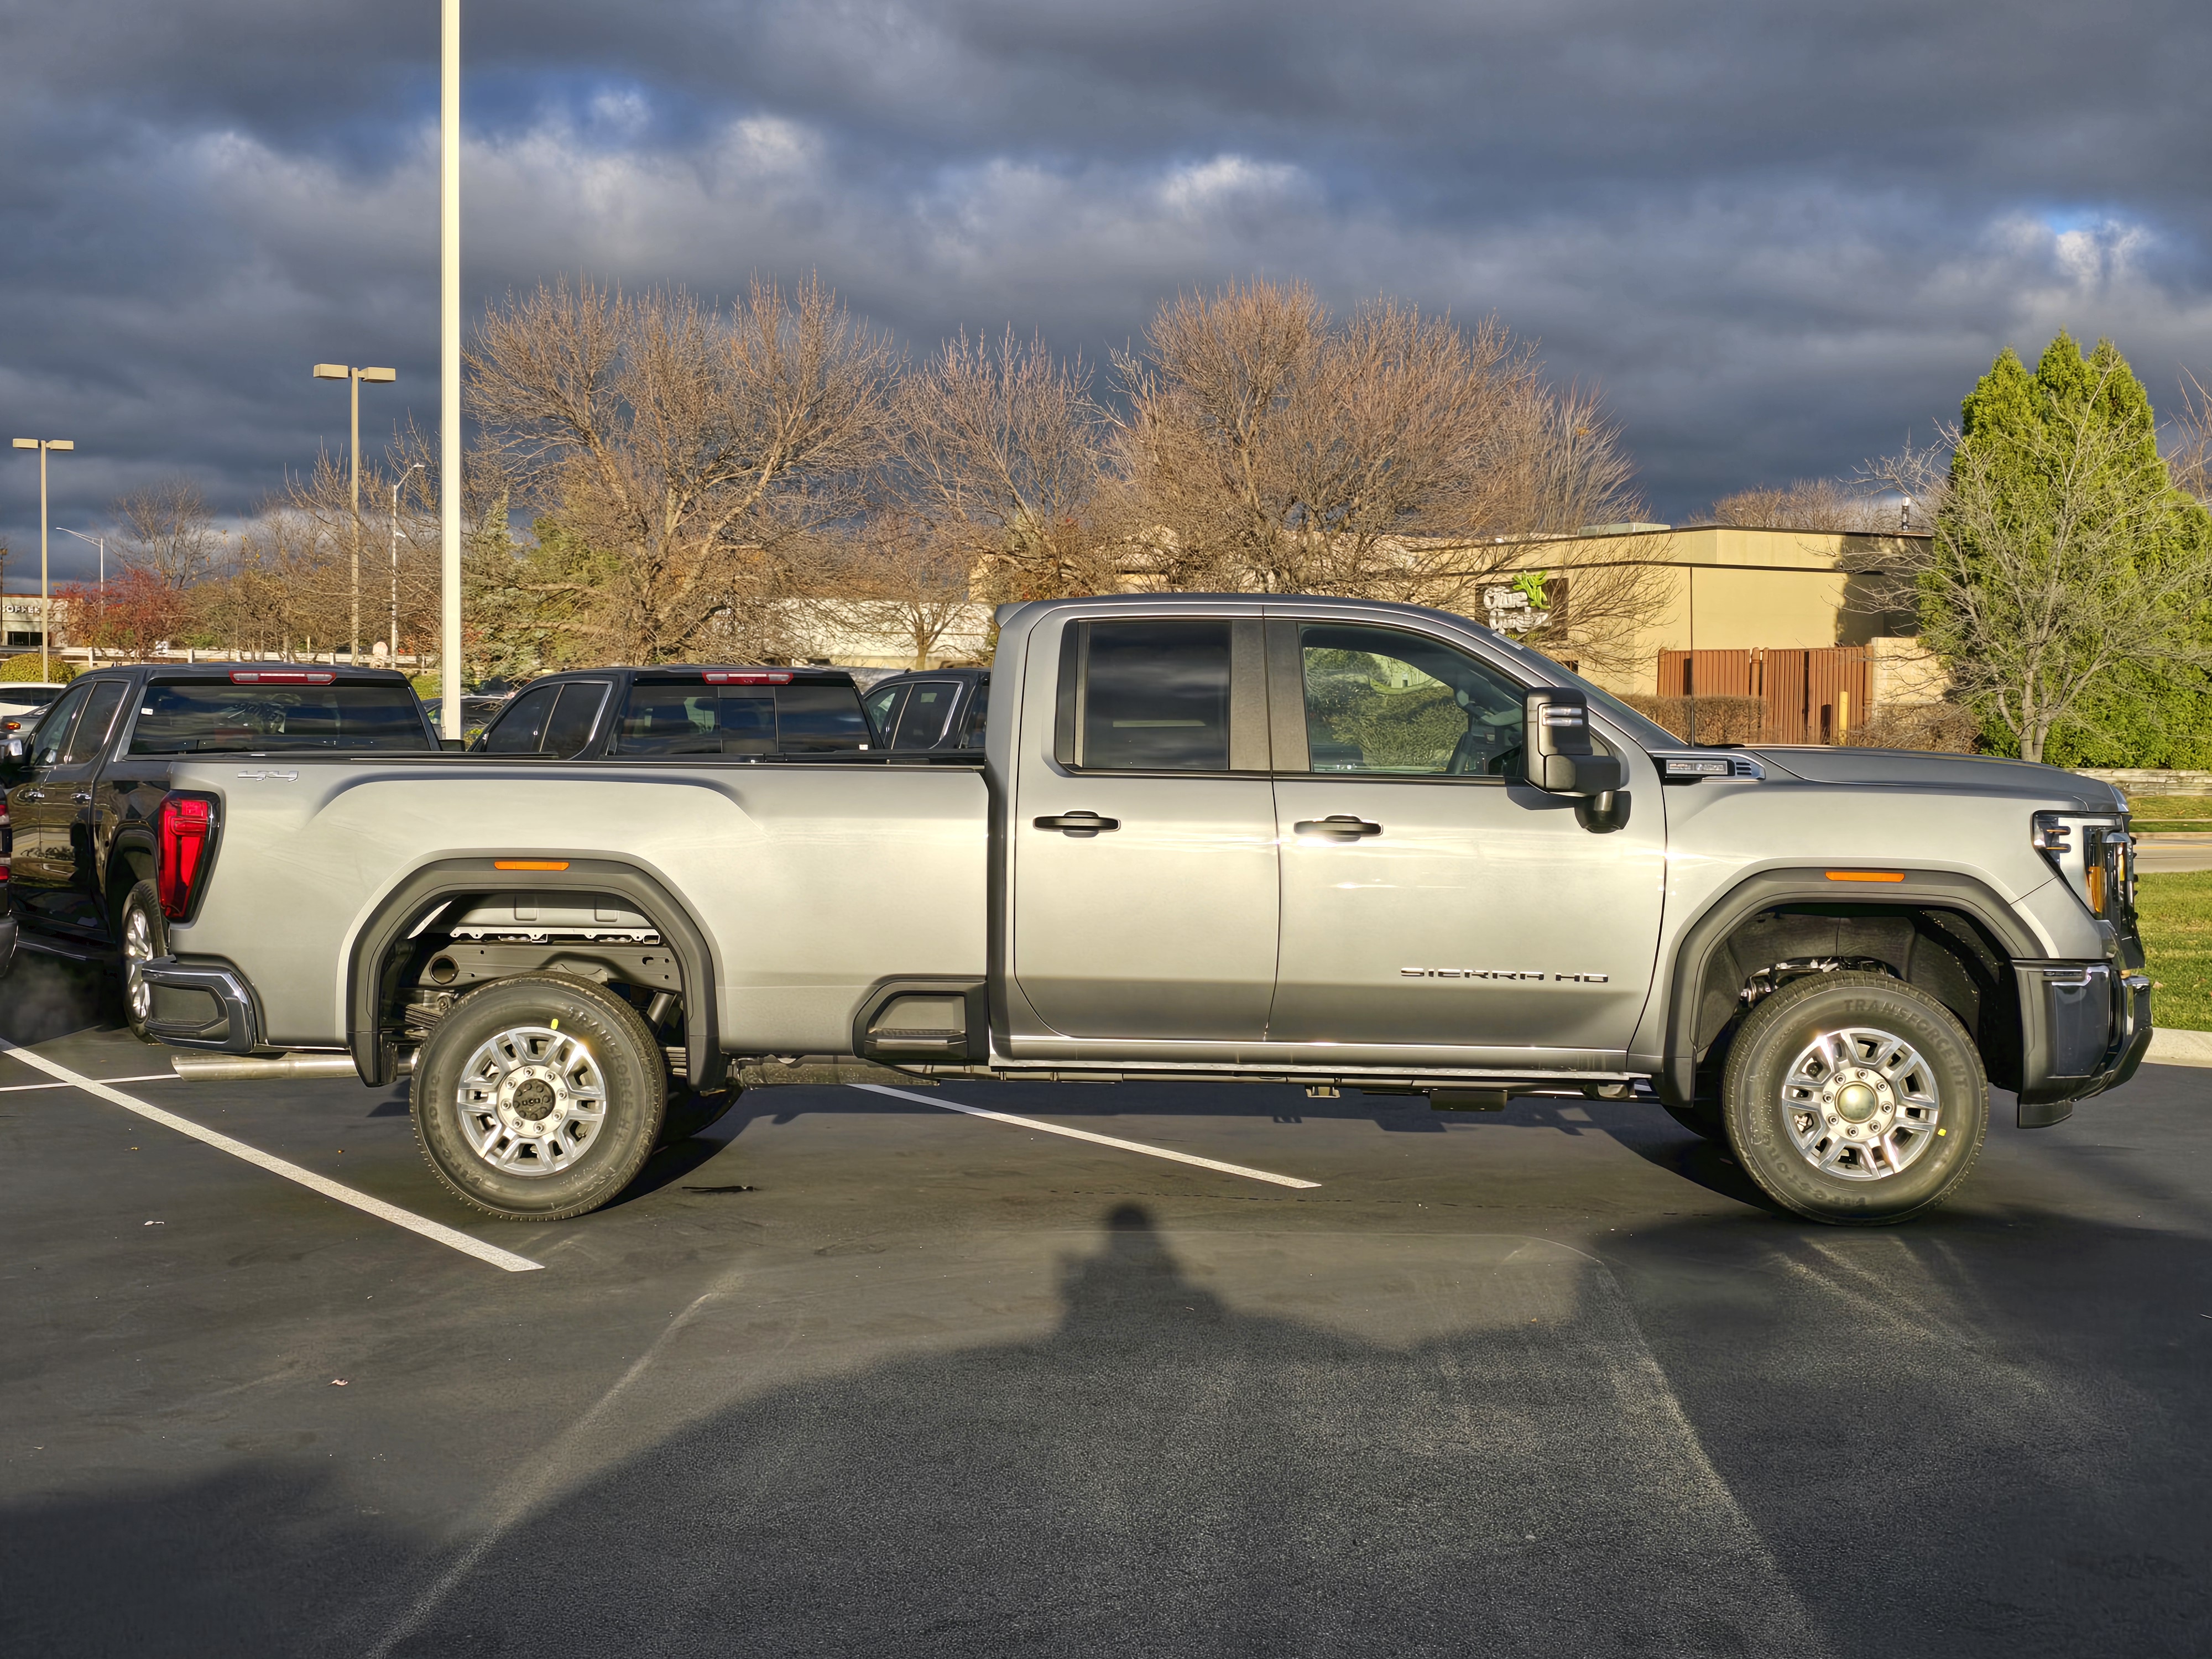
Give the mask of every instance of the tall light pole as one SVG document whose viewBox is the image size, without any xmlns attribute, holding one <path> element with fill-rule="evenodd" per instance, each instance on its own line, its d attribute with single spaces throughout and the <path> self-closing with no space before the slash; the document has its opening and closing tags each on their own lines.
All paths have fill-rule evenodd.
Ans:
<svg viewBox="0 0 2212 1659">
<path fill-rule="evenodd" d="M 441 717 L 444 737 L 457 739 L 462 736 L 461 511 L 463 501 L 460 362 L 460 0 L 441 0 L 441 477 L 439 482 L 441 538 Z"/>
<path fill-rule="evenodd" d="M 105 537 L 93 537 L 64 526 L 53 526 L 66 533 L 97 546 L 100 556 L 100 590 L 102 624 L 104 629 L 108 599 L 105 587 Z M 94 657 L 96 662 L 96 647 Z"/>
<path fill-rule="evenodd" d="M 13 447 L 17 449 L 34 449 L 40 452 L 40 499 L 41 536 L 40 621 L 41 681 L 49 679 L 52 618 L 48 563 L 49 517 L 46 455 L 51 452 L 69 452 L 74 449 L 73 441 L 27 439 L 14 439 Z"/>
<path fill-rule="evenodd" d="M 361 538 L 360 473 L 359 388 L 362 382 L 388 383 L 396 380 L 395 371 L 388 368 L 356 368 L 346 365 L 324 363 L 313 365 L 313 377 L 326 380 L 345 380 L 350 382 L 351 422 L 350 428 L 351 549 L 351 658 L 357 663 L 360 653 L 360 541 Z"/>
<path fill-rule="evenodd" d="M 406 468 L 392 483 L 390 520 L 391 615 L 389 645 L 392 665 L 396 669 L 398 653 L 398 594 L 397 545 L 398 538 L 397 507 L 401 489 L 409 475 L 422 469 L 423 464 L 418 461 Z"/>
</svg>

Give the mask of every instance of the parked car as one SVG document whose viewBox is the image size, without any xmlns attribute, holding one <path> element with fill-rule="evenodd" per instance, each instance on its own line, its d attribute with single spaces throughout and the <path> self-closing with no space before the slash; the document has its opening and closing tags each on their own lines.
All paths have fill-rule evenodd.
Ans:
<svg viewBox="0 0 2212 1659">
<path fill-rule="evenodd" d="M 0 682 L 0 739 L 11 733 L 27 731 L 41 714 L 67 687 L 63 683 Z"/>
<path fill-rule="evenodd" d="M 863 698 L 878 746 L 896 750 L 981 749 L 983 744 L 989 696 L 990 670 L 978 667 L 956 667 L 900 674 L 874 683 Z"/>
<path fill-rule="evenodd" d="M 182 848 L 197 859 L 208 845 L 208 820 L 170 792 L 174 766 L 189 758 L 222 756 L 225 776 L 292 775 L 302 755 L 422 755 L 439 746 L 404 677 L 388 670 L 258 664 L 103 667 L 72 680 L 30 732 L 0 737 L 7 786 L 0 805 L 0 895 L 20 943 L 66 956 L 138 963 L 155 954 L 166 914 L 173 910 Z M 128 1011 L 133 1030 L 144 1032 L 144 986 L 132 981 Z"/>
<path fill-rule="evenodd" d="M 471 745 L 477 752 L 580 759 L 690 755 L 761 756 L 856 753 L 870 750 L 873 737 L 851 674 L 839 669 L 673 665 L 565 672 L 541 678 L 520 693 Z"/>
<path fill-rule="evenodd" d="M 1936 1205 L 1966 1177 L 1986 1135 L 1990 1084 L 2014 1091 L 2022 1126 L 2048 1125 L 2136 1071 L 2151 1036 L 2124 796 L 2097 779 L 2014 761 L 1853 749 L 1692 747 L 1549 660 L 1462 618 L 1399 605 L 1282 596 L 1120 595 L 1006 607 L 993 672 L 1005 695 L 982 751 L 732 755 L 720 684 L 653 684 L 646 733 L 671 709 L 680 743 L 659 765 L 553 764 L 529 754 L 179 761 L 159 815 L 160 931 L 137 965 L 156 1037 L 235 1053 L 344 1045 L 362 1080 L 383 1088 L 411 1065 L 415 1121 L 429 1167 L 468 1203 L 514 1219 L 572 1216 L 611 1200 L 664 1138 L 709 1118 L 725 1083 L 817 1080 L 869 1063 L 932 1077 L 1249 1080 L 1428 1095 L 1435 1107 L 1486 1111 L 1534 1087 L 1647 1098 L 1716 1140 L 1776 1203 L 1820 1222 L 1895 1221 Z"/>
</svg>

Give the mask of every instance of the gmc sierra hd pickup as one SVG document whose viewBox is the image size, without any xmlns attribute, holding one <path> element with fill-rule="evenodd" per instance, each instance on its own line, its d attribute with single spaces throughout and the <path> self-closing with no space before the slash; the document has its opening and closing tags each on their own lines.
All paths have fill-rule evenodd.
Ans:
<svg viewBox="0 0 2212 1659">
<path fill-rule="evenodd" d="M 886 1066 L 918 1076 L 1261 1080 L 1430 1096 L 1437 1106 L 1495 1109 L 1516 1089 L 1566 1086 L 1656 1103 L 1717 1139 L 1781 1206 L 1825 1222 L 1893 1221 L 1936 1205 L 1965 1177 L 1984 1138 L 1991 1082 L 2015 1092 L 2021 1124 L 2045 1125 L 2133 1074 L 2150 1037 L 2123 798 L 2104 783 L 2034 764 L 1838 748 L 1692 748 L 1548 659 L 1455 616 L 1399 605 L 1281 597 L 1125 596 L 1009 606 L 1002 614 L 986 750 L 776 757 L 316 757 L 179 761 L 159 817 L 165 934 L 140 964 L 155 1037 L 242 1054 L 319 1048 L 378 1087 L 411 1070 L 414 1118 L 431 1169 L 465 1200 L 515 1219 L 575 1215 L 616 1196 L 660 1140 L 707 1119 L 731 1085 Z"/>
</svg>

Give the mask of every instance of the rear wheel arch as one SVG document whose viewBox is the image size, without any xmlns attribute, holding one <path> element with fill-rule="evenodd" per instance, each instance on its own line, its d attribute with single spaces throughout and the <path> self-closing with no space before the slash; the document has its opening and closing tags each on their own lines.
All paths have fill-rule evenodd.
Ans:
<svg viewBox="0 0 2212 1659">
<path fill-rule="evenodd" d="M 347 1041 L 362 1078 L 373 1087 L 389 1084 L 396 1073 L 396 1054 L 383 1037 L 384 1011 L 397 988 L 398 946 L 436 906 L 460 896 L 541 891 L 606 894 L 618 898 L 650 919 L 679 964 L 684 1006 L 687 1071 L 693 1088 L 713 1088 L 723 1073 L 717 1006 L 718 963 L 712 939 L 687 904 L 654 875 L 635 865 L 605 859 L 571 859 L 564 870 L 499 871 L 489 857 L 442 860 L 419 867 L 390 889 L 355 934 L 346 964 Z"/>
</svg>

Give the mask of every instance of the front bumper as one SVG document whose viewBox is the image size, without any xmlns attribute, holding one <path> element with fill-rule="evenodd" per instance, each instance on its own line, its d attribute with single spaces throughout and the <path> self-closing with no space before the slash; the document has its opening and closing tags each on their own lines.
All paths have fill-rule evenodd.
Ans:
<svg viewBox="0 0 2212 1659">
<path fill-rule="evenodd" d="M 2070 1116 L 2073 1103 L 2126 1083 L 2140 1066 L 2151 1038 L 2150 982 L 2147 975 L 2110 962 L 2014 961 L 2014 966 L 2021 1015 L 2022 1054 L 2017 1120 L 2021 1127 L 2048 1127 Z"/>
</svg>

